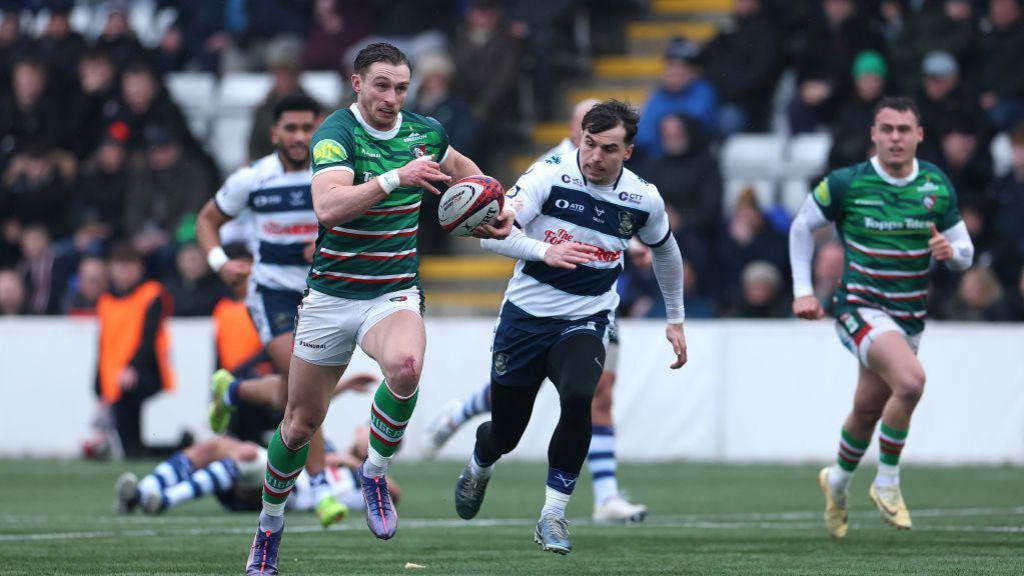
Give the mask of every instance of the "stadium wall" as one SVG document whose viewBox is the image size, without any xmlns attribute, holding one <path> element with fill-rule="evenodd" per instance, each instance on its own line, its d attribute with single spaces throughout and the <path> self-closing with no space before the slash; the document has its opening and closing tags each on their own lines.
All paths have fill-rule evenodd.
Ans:
<svg viewBox="0 0 1024 576">
<path fill-rule="evenodd" d="M 687 329 L 691 362 L 679 372 L 667 369 L 671 358 L 661 322 L 624 320 L 621 327 L 622 346 L 615 404 L 619 456 L 624 460 L 682 459 L 724 462 L 824 462 L 834 457 L 839 428 L 851 403 L 857 370 L 853 357 L 840 346 L 830 322 L 691 321 Z M 905 462 L 944 464 L 1024 464 L 1024 325 L 934 323 L 927 329 L 920 353 L 928 374 L 927 390 L 915 416 Z M 96 328 L 90 320 L 18 318 L 0 320 L 0 456 L 76 456 L 94 411 Z M 423 391 L 403 449 L 403 458 L 419 458 L 419 440 L 426 424 L 449 399 L 466 395 L 487 380 L 492 321 L 483 319 L 430 319 L 427 324 L 429 346 L 423 376 Z M 173 360 L 179 380 L 177 391 L 154 399 L 146 407 L 144 430 L 150 441 L 173 441 L 186 428 L 200 438 L 206 436 L 207 381 L 215 362 L 210 321 L 179 319 L 172 322 Z M 549 434 L 558 416 L 552 386 L 545 385 L 529 428 L 514 458 L 539 460 L 545 457 Z M 338 442 L 345 442 L 353 427 L 367 418 L 369 394 L 353 394 L 337 399 L 327 419 L 327 431 Z M 462 459 L 471 451 L 475 422 L 459 432 L 441 454 L 442 458 Z M 371 360 L 358 353 L 350 370 L 374 369 Z"/>
</svg>

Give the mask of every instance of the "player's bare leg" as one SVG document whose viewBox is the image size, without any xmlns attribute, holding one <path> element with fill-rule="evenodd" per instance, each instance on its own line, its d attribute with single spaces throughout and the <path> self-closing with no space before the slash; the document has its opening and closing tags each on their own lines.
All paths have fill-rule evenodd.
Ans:
<svg viewBox="0 0 1024 576">
<path fill-rule="evenodd" d="M 385 378 L 376 391 L 371 409 L 371 433 L 368 445 L 368 456 L 361 470 L 363 494 L 366 501 L 367 523 L 373 533 L 380 538 L 387 539 L 394 535 L 398 519 L 386 484 L 386 472 L 391 459 L 401 443 L 407 424 L 414 411 L 425 349 L 426 337 L 422 319 L 418 314 L 407 310 L 399 310 L 380 321 L 368 331 L 362 339 L 361 346 L 366 353 L 377 362 Z"/>
<path fill-rule="evenodd" d="M 600 377 L 591 406 L 592 433 L 590 446 L 587 457 L 587 463 L 591 473 L 594 498 L 593 521 L 598 522 L 642 522 L 647 515 L 647 506 L 630 503 L 619 490 L 617 479 L 617 463 L 614 448 L 614 424 L 612 412 L 613 389 L 616 378 L 616 372 L 606 370 Z"/>
<path fill-rule="evenodd" d="M 912 414 L 924 391 L 925 375 L 923 367 L 901 333 L 888 332 L 879 336 L 868 351 L 868 365 L 885 381 L 892 393 L 882 412 L 879 434 L 879 449 L 880 457 L 878 473 L 869 493 L 886 522 L 900 529 L 909 529 L 912 525 L 910 516 L 901 494 L 899 480 L 899 459 L 906 440 Z"/>
</svg>

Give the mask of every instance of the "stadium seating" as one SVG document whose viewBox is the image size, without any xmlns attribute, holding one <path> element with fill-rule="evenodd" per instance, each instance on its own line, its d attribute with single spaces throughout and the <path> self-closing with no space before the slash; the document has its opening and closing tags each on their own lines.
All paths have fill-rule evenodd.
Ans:
<svg viewBox="0 0 1024 576">
<path fill-rule="evenodd" d="M 209 134 L 209 123 L 215 110 L 214 94 L 215 88 L 215 79 L 212 74 L 199 72 L 182 72 L 167 75 L 164 79 L 167 89 L 171 96 L 181 108 L 187 119 L 191 130 L 196 137 L 202 140 Z"/>
<path fill-rule="evenodd" d="M 338 73 L 327 71 L 319 72 L 305 72 L 300 77 L 300 83 L 303 89 L 329 110 L 333 109 L 339 105 L 344 94 L 344 83 Z"/>
</svg>

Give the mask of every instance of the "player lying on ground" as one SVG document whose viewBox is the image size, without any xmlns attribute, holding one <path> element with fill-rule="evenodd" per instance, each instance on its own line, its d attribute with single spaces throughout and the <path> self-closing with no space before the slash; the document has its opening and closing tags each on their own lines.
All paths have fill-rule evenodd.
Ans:
<svg viewBox="0 0 1024 576">
<path fill-rule="evenodd" d="M 914 158 L 923 136 L 919 112 L 910 98 L 883 98 L 876 107 L 871 136 L 877 155 L 866 162 L 831 172 L 805 201 L 790 230 L 790 254 L 794 287 L 794 315 L 813 321 L 825 315 L 813 292 L 811 269 L 814 248 L 813 231 L 833 221 L 845 251 L 846 268 L 835 296 L 836 327 L 840 340 L 861 362 L 853 406 L 842 427 L 837 463 L 820 471 L 818 480 L 826 499 L 825 521 L 829 534 L 838 539 L 847 535 L 847 493 L 854 470 L 867 449 L 877 423 L 881 421 L 879 434 L 880 460 L 877 474 L 868 494 L 887 523 L 905 530 L 913 525 L 900 489 L 899 463 L 914 410 L 923 393 L 926 373 L 916 355 L 923 331 L 927 307 L 928 277 L 932 259 L 960 272 L 972 263 L 974 248 L 958 210 L 957 195 L 948 178 L 935 166 Z"/>
<path fill-rule="evenodd" d="M 176 453 L 158 465 L 140 481 L 134 474 L 125 471 L 115 484 L 115 512 L 127 515 L 139 507 L 147 514 L 160 514 L 183 504 L 213 494 L 226 510 L 234 512 L 259 510 L 261 505 L 261 491 L 266 464 L 266 450 L 257 444 L 220 435 Z M 349 510 L 361 510 L 364 506 L 356 471 L 364 458 L 369 427 L 358 427 L 353 440 L 346 452 L 328 451 L 325 457 L 327 481 L 333 496 Z M 319 500 L 307 472 L 303 471 L 297 479 L 293 495 L 289 500 L 289 509 L 314 511 Z M 397 484 L 389 478 L 389 488 L 396 502 L 401 495 Z"/>
<path fill-rule="evenodd" d="M 591 401 L 604 366 L 607 327 L 619 298 L 613 287 L 622 267 L 623 252 L 634 235 L 652 248 L 655 273 L 669 314 L 666 334 L 676 358 L 670 367 L 679 368 L 687 361 L 683 327 L 682 260 L 657 190 L 622 165 L 631 155 L 638 117 L 633 108 L 612 100 L 592 107 L 582 122 L 583 134 L 580 150 L 535 164 L 507 194 L 522 231 L 516 230 L 504 242 L 483 241 L 484 248 L 519 260 L 508 286 L 492 348 L 491 420 L 478 427 L 476 446 L 455 488 L 455 506 L 460 518 L 471 519 L 478 513 L 496 461 L 516 447 L 529 421 L 536 395 L 545 378 L 550 378 L 559 393 L 561 415 L 549 445 L 549 468 L 544 502 L 534 539 L 545 550 L 563 554 L 571 551 L 565 510 L 586 456 L 592 432 Z"/>
<path fill-rule="evenodd" d="M 643 522 L 648 510 L 645 505 L 630 503 L 618 485 L 614 438 L 615 430 L 612 417 L 612 403 L 618 357 L 618 335 L 616 321 L 610 321 L 605 366 L 597 385 L 591 407 L 592 431 L 587 458 L 587 464 L 592 476 L 594 505 L 592 518 L 596 522 Z M 424 438 L 424 451 L 427 458 L 433 458 L 455 432 L 473 417 L 490 412 L 491 406 L 490 383 L 462 400 L 452 399 L 428 426 Z"/>
</svg>

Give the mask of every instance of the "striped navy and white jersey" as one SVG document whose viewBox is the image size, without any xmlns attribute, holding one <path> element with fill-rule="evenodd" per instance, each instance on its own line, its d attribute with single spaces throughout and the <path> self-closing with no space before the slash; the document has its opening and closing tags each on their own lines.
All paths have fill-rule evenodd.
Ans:
<svg viewBox="0 0 1024 576">
<path fill-rule="evenodd" d="M 552 244 L 573 241 L 598 247 L 598 259 L 586 265 L 579 265 L 573 270 L 550 267 L 542 261 L 518 261 L 506 292 L 507 300 L 533 316 L 572 319 L 578 319 L 604 311 L 612 311 L 617 307 L 619 298 L 614 285 L 623 268 L 623 253 L 634 235 L 649 246 L 658 246 L 667 241 L 671 233 L 663 202 L 656 187 L 624 168 L 612 185 L 598 185 L 587 181 L 580 170 L 577 150 L 560 155 L 554 155 L 534 164 L 505 195 L 517 213 L 516 223 L 529 238 Z"/>
<path fill-rule="evenodd" d="M 311 193 L 311 170 L 286 172 L 276 153 L 264 157 L 251 164 L 234 172 L 215 195 L 215 203 L 224 214 L 233 218 L 238 217 L 247 209 L 251 212 L 254 263 L 250 282 L 274 289 L 302 292 L 306 286 L 306 279 L 310 265 L 304 256 L 304 249 L 317 238 L 318 224 L 313 208 Z"/>
</svg>

